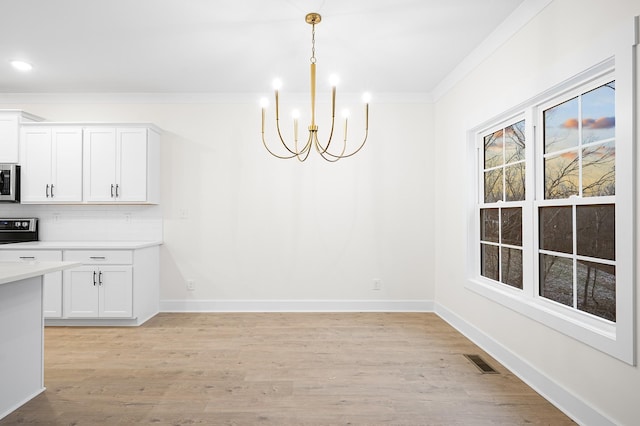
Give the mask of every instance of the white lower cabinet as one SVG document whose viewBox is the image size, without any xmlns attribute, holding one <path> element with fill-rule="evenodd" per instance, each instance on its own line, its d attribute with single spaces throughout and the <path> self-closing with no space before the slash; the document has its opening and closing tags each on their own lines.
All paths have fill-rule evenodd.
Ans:
<svg viewBox="0 0 640 426">
<path fill-rule="evenodd" d="M 62 303 L 62 271 L 45 274 L 43 277 L 43 301 L 44 309 L 43 313 L 45 318 L 60 318 L 63 316 Z M 62 261 L 62 251 L 58 250 L 0 250 L 0 261 L 21 261 L 25 262 L 44 261 Z"/>
<path fill-rule="evenodd" d="M 123 265 L 87 265 L 66 271 L 64 278 L 64 310 L 66 318 L 132 318 L 133 296 L 132 267 Z"/>
<path fill-rule="evenodd" d="M 95 248 L 84 243 L 63 242 L 59 244 L 48 242 L 45 248 L 31 248 L 13 249 L 9 244 L 0 246 L 0 261 L 69 261 L 76 262 L 80 266 L 62 271 L 44 275 L 44 311 L 45 325 L 54 326 L 139 326 L 154 316 L 159 312 L 159 281 L 160 243 L 128 243 L 98 242 Z"/>
<path fill-rule="evenodd" d="M 116 250 L 112 251 L 78 250 L 64 250 L 64 261 L 74 261 L 83 263 L 83 266 L 64 271 L 64 318 L 133 318 L 133 256 L 131 251 Z"/>
</svg>

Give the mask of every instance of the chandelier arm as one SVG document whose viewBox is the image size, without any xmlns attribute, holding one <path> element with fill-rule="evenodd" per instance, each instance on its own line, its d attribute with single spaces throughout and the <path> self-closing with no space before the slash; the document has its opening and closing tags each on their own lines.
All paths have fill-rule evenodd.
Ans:
<svg viewBox="0 0 640 426">
<path fill-rule="evenodd" d="M 337 156 L 328 152 L 325 153 L 335 158 L 347 158 L 352 156 L 359 152 L 364 146 L 367 140 L 368 136 L 369 111 L 369 106 L 368 102 L 365 106 L 365 135 L 363 140 L 359 147 L 354 151 L 350 154 L 344 155 L 344 150 L 346 149 L 347 137 L 347 123 L 345 120 L 345 135 L 343 151 L 340 156 Z"/>
<path fill-rule="evenodd" d="M 265 148 L 271 155 L 277 158 L 282 159 L 289 159 L 293 158 L 298 154 L 294 154 L 289 156 L 282 156 L 275 153 L 271 151 L 267 145 L 264 135 L 264 132 L 262 132 L 262 141 Z"/>
<path fill-rule="evenodd" d="M 304 162 L 308 158 L 311 151 L 311 148 L 313 137 L 312 133 L 310 133 L 307 142 L 304 147 L 296 157 L 300 162 Z M 304 157 L 300 156 L 305 153 Z M 296 148 L 297 150 L 297 145 Z"/>
<path fill-rule="evenodd" d="M 286 150 L 294 156 L 300 155 L 299 154 L 299 152 L 291 150 L 285 142 L 281 132 L 279 120 L 279 94 L 278 90 L 275 90 L 275 98 L 276 120 L 276 127 L 279 138 L 282 144 Z M 289 157 L 287 158 L 291 158 L 293 157 Z"/>
<path fill-rule="evenodd" d="M 276 123 L 277 133 L 280 140 L 285 149 L 291 153 L 294 156 L 298 155 L 300 153 L 293 150 L 291 150 L 288 146 L 284 140 L 284 138 L 282 136 L 279 124 L 279 120 L 276 120 Z M 293 157 L 288 157 L 291 158 Z"/>
<path fill-rule="evenodd" d="M 318 149 L 318 152 L 324 160 L 331 162 L 335 162 L 342 158 L 346 149 L 346 139 L 345 139 L 342 147 L 342 151 L 341 153 L 337 155 L 331 153 L 326 150 L 322 151 Z"/>
<path fill-rule="evenodd" d="M 314 143 L 316 150 L 323 159 L 329 162 L 335 162 L 340 158 L 335 158 L 335 159 L 325 156 L 325 152 L 321 150 L 320 144 L 318 139 L 317 134 L 315 134 Z"/>
<path fill-rule="evenodd" d="M 343 157 L 332 156 L 334 155 L 327 156 L 326 154 L 328 153 L 324 153 L 320 152 L 320 156 L 326 161 L 331 162 L 331 163 L 336 162 L 342 158 Z"/>
<path fill-rule="evenodd" d="M 365 135 L 363 140 L 360 146 L 354 151 L 348 154 L 344 155 L 337 156 L 327 152 L 326 154 L 335 158 L 347 158 L 352 156 L 358 153 L 364 146 L 367 140 L 368 136 L 368 130 L 369 129 L 365 130 Z"/>
<path fill-rule="evenodd" d="M 319 154 L 327 153 L 333 138 L 334 131 L 335 125 L 335 108 L 336 90 L 335 85 L 332 89 L 332 98 L 331 121 L 331 127 L 329 137 L 326 146 L 323 147 L 319 142 L 316 134 L 316 147 Z"/>
</svg>

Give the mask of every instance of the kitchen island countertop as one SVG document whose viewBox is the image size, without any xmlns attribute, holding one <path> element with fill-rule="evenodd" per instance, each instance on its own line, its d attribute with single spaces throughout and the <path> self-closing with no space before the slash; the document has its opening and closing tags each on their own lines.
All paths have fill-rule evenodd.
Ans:
<svg viewBox="0 0 640 426">
<path fill-rule="evenodd" d="M 34 277 L 53 272 L 59 271 L 81 265 L 80 263 L 76 262 L 51 261 L 51 262 L 36 261 L 30 262 L 10 262 L 2 261 L 0 264 L 0 285 Z"/>
<path fill-rule="evenodd" d="M 34 241 L 32 242 L 25 242 L 0 245 L 0 250 L 38 250 L 47 249 L 51 250 L 82 249 L 129 250 L 141 249 L 154 246 L 161 245 L 163 241 Z"/>
</svg>

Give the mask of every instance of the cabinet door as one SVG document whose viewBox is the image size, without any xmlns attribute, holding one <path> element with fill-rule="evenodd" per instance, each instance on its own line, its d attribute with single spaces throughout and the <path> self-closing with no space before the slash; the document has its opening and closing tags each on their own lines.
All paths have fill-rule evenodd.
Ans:
<svg viewBox="0 0 640 426">
<path fill-rule="evenodd" d="M 23 128 L 22 135 L 23 139 L 22 146 L 21 189 L 21 200 L 23 203 L 34 202 L 46 202 L 50 201 L 50 186 L 52 182 L 52 177 L 51 173 L 52 165 L 52 153 L 51 132 L 51 128 Z"/>
<path fill-rule="evenodd" d="M 62 127 L 52 129 L 53 160 L 52 163 L 52 177 L 51 200 L 57 202 L 82 202 L 82 132 L 81 128 L 75 127 Z"/>
<path fill-rule="evenodd" d="M 43 310 L 44 318 L 62 318 L 62 298 L 63 294 L 62 289 L 62 270 L 44 275 L 43 280 L 44 285 L 43 294 Z"/>
<path fill-rule="evenodd" d="M 19 119 L 17 114 L 0 114 L 0 163 L 19 163 Z"/>
<path fill-rule="evenodd" d="M 117 200 L 124 202 L 142 202 L 147 201 L 147 129 L 143 128 L 117 129 L 118 145 L 119 149 L 117 166 L 118 186 L 118 193 Z"/>
<path fill-rule="evenodd" d="M 128 318 L 132 317 L 133 305 L 133 291 L 132 270 L 132 266 L 100 266 L 99 273 L 100 306 L 99 311 L 101 317 L 105 317 Z"/>
<path fill-rule="evenodd" d="M 115 201 L 116 179 L 116 130 L 113 128 L 89 128 L 84 131 L 83 145 L 84 171 L 83 169 L 84 181 L 83 193 L 85 201 L 94 202 L 108 202 Z"/>
<path fill-rule="evenodd" d="M 83 266 L 76 268 L 63 271 L 64 317 L 69 318 L 95 318 L 99 316 L 99 298 L 98 273 L 97 269 L 92 266 Z"/>
</svg>

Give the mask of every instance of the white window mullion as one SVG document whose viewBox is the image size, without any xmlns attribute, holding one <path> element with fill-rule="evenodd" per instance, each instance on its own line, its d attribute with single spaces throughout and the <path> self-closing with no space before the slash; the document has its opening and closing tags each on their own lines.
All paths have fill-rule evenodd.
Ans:
<svg viewBox="0 0 640 426">
<path fill-rule="evenodd" d="M 578 96 L 578 141 L 577 145 L 578 153 L 577 151 L 578 161 L 578 196 L 581 197 L 583 196 L 583 174 L 582 170 L 583 160 L 582 152 L 583 130 L 583 118 L 582 105 L 583 107 L 582 98 L 582 94 Z"/>
<path fill-rule="evenodd" d="M 502 271 L 502 243 L 503 245 L 502 238 L 502 207 L 498 207 L 498 276 L 500 283 L 504 283 Z M 503 198 L 504 196 L 504 191 L 503 192 Z M 504 185 L 503 188 L 504 189 Z"/>
<path fill-rule="evenodd" d="M 572 303 L 574 309 L 577 309 L 577 295 L 578 291 L 577 282 L 577 232 L 577 207 L 575 202 L 572 207 L 572 259 L 573 280 L 572 281 L 573 290 L 572 291 L 573 299 Z"/>
</svg>

